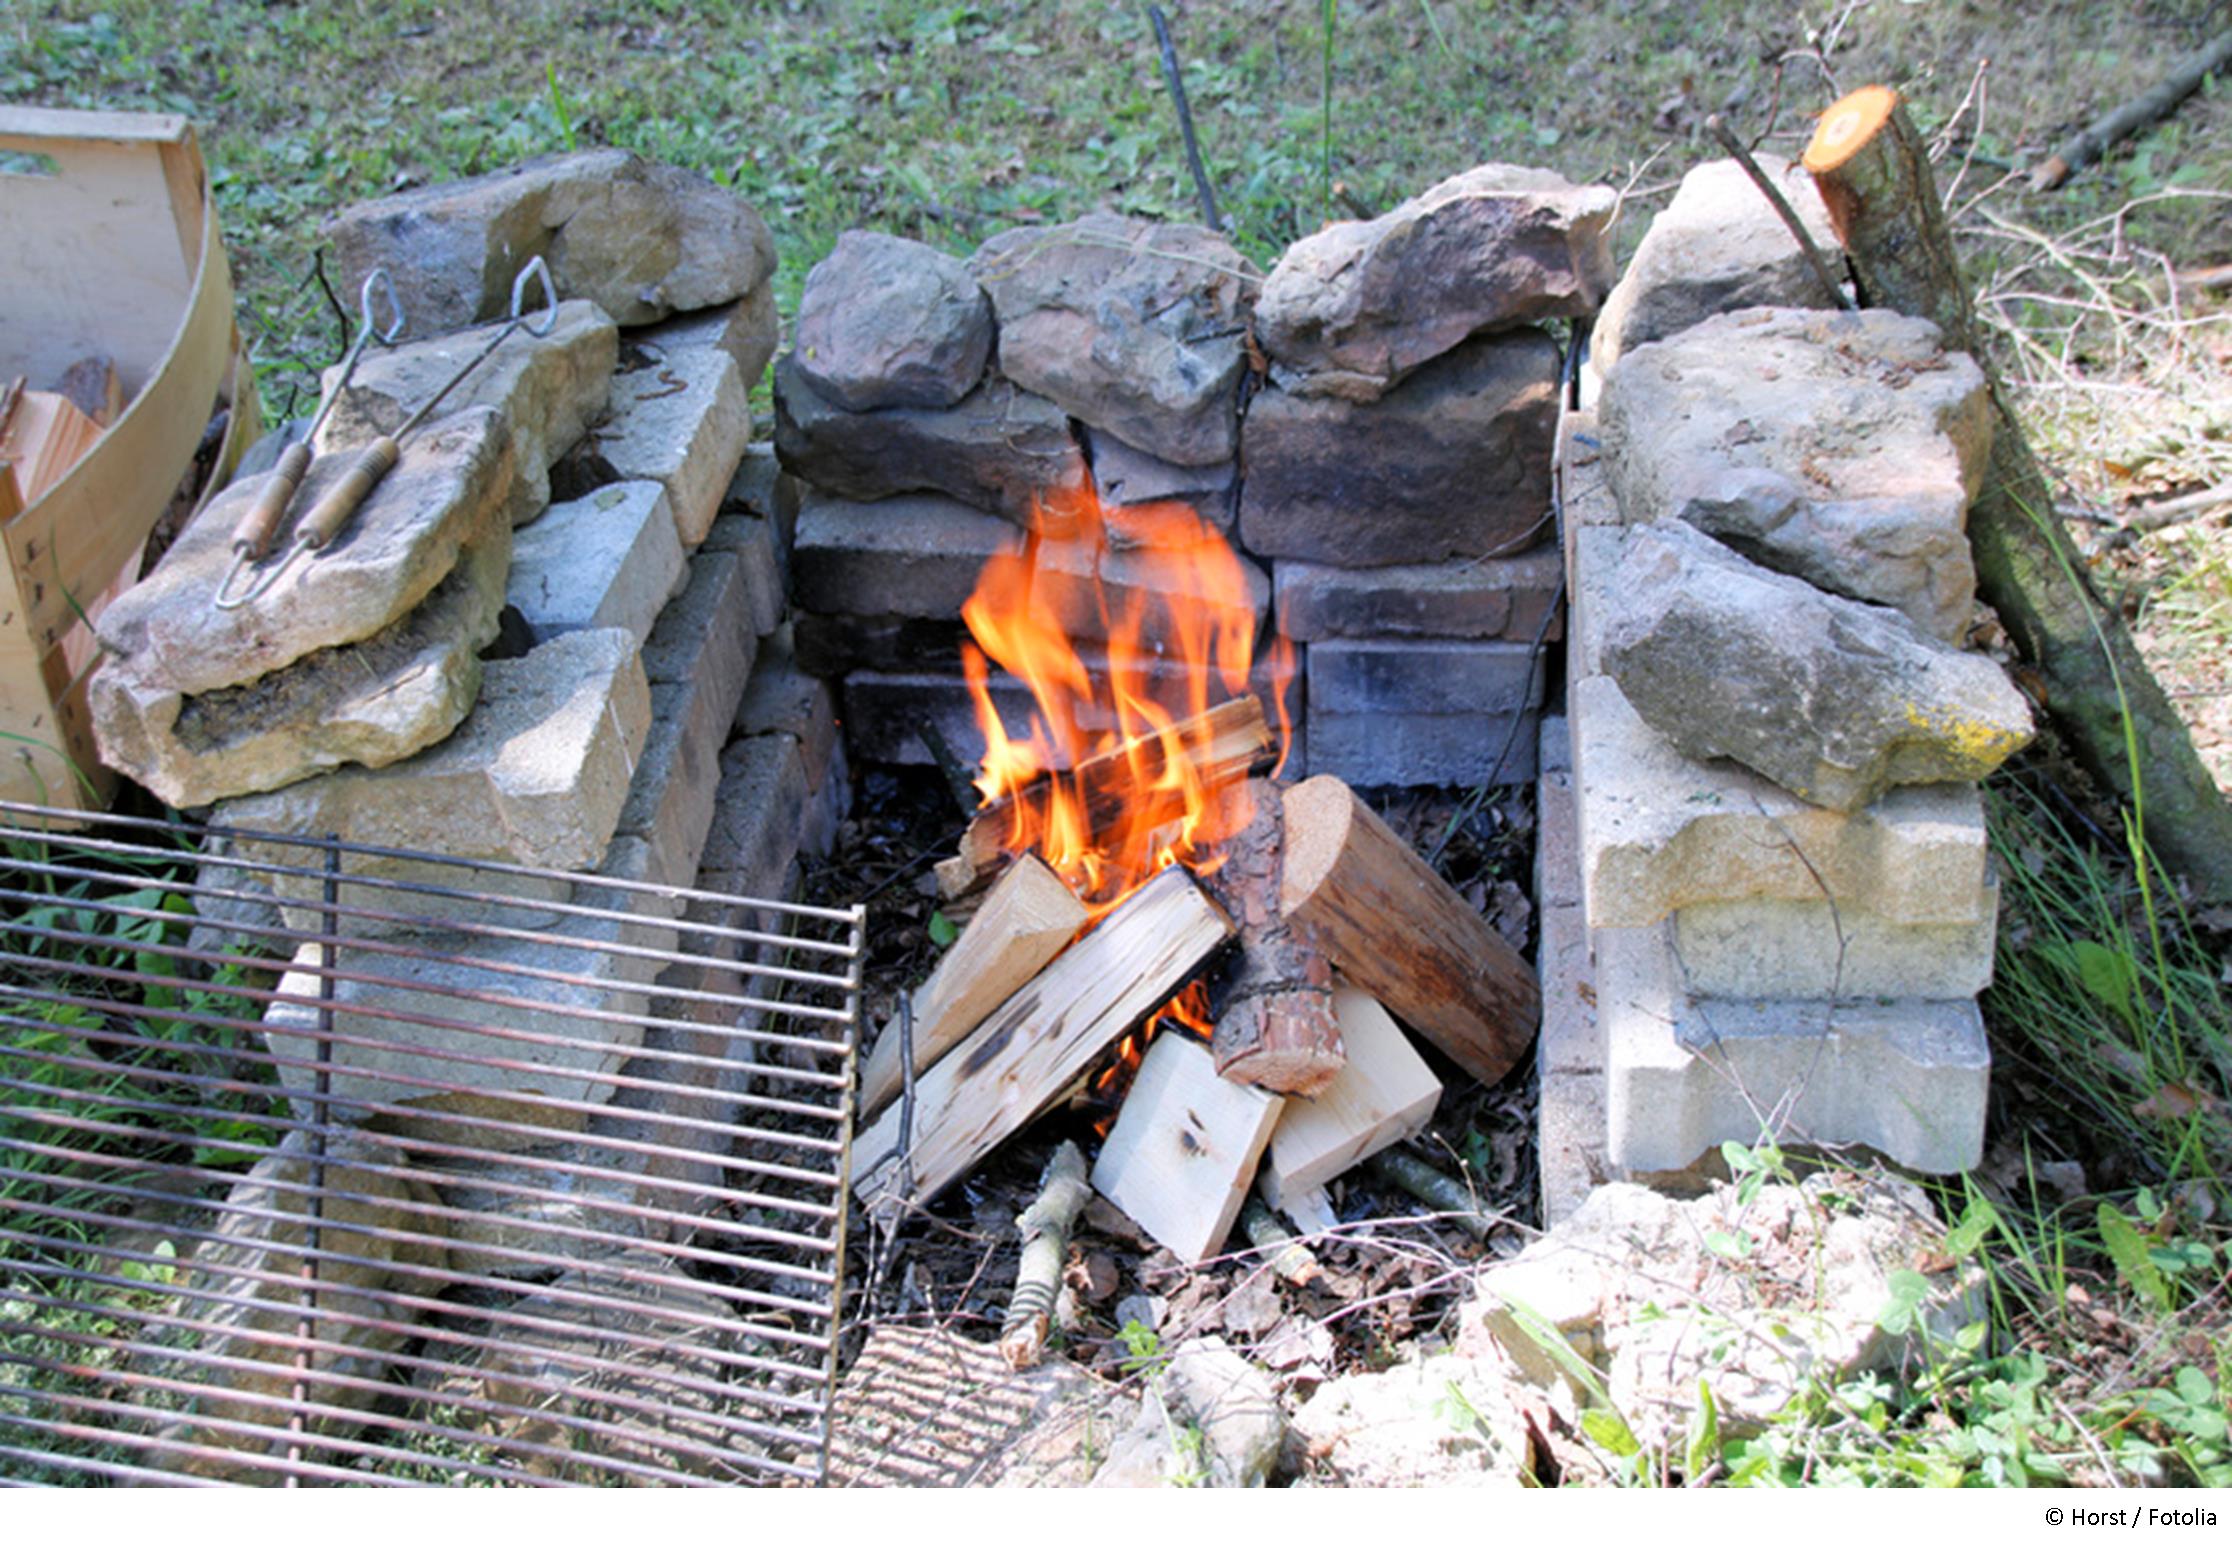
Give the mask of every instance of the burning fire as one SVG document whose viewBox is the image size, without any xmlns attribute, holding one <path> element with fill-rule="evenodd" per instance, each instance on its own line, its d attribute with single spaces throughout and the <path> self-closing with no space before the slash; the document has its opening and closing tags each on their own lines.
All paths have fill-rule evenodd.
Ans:
<svg viewBox="0 0 2232 1548">
<path fill-rule="evenodd" d="M 1170 863 L 1207 876 L 1222 862 L 1221 848 L 1252 816 L 1242 776 L 1227 772 L 1221 789 L 1206 764 L 1199 719 L 1213 705 L 1248 692 L 1255 651 L 1256 609 L 1241 562 L 1219 534 L 1186 505 L 1171 502 L 1105 511 L 1088 485 L 1044 497 L 1020 549 L 990 558 L 962 615 L 975 643 L 963 647 L 964 666 L 987 751 L 978 785 L 988 804 L 1006 802 L 1012 817 L 1004 845 L 1011 854 L 1035 849 L 1098 918 Z M 988 657 L 1028 687 L 1035 705 L 1026 737 L 1011 739 L 992 701 Z M 1293 659 L 1283 636 L 1275 647 L 1273 681 L 1283 760 L 1289 733 L 1284 699 Z M 1199 1021 L 1205 996 L 1189 1007 Z M 1114 592 L 1103 577 L 1121 575 Z"/>
</svg>

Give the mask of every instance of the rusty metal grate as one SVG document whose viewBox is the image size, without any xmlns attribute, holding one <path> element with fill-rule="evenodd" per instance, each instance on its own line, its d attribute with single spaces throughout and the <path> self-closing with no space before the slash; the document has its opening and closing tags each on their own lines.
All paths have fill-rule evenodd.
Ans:
<svg viewBox="0 0 2232 1548">
<path fill-rule="evenodd" d="M 0 1481 L 406 1484 L 815 1483 L 824 1476 L 837 1340 L 864 914 L 295 837 L 124 817 L 65 833 L 83 815 L 0 802 Z"/>
</svg>

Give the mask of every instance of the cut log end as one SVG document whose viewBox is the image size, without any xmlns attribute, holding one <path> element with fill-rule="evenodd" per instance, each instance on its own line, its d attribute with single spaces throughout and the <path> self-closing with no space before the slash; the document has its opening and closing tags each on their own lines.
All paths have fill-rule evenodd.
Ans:
<svg viewBox="0 0 2232 1548">
<path fill-rule="evenodd" d="M 1801 159 L 1806 171 L 1818 175 L 1837 170 L 1874 139 L 1902 101 L 1895 89 L 1880 85 L 1867 85 L 1845 95 L 1824 112 Z"/>
<path fill-rule="evenodd" d="M 1320 1095 L 1344 1068 L 1346 1061 L 1329 989 L 1300 986 L 1253 994 L 1235 1003 L 1218 1020 L 1214 1042 L 1219 1075 L 1284 1093 L 1308 1097 Z"/>
</svg>

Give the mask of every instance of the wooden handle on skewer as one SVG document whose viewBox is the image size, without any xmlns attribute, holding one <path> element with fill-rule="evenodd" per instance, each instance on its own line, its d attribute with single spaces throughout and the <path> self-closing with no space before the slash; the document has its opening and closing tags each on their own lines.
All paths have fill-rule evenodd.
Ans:
<svg viewBox="0 0 2232 1548">
<path fill-rule="evenodd" d="M 321 549 L 336 536 L 359 507 L 400 459 L 400 446 L 393 437 L 382 436 L 367 444 L 297 527 L 297 542 L 311 550 Z"/>
<path fill-rule="evenodd" d="M 232 541 L 233 549 L 251 560 L 260 560 L 268 551 L 286 510 L 305 476 L 313 457 L 307 441 L 298 441 L 288 445 L 269 474 L 250 509 L 236 527 Z"/>
</svg>

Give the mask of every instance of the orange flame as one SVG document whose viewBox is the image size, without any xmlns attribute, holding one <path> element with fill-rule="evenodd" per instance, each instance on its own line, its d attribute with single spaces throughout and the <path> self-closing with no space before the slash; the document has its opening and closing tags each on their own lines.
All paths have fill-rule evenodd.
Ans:
<svg viewBox="0 0 2232 1548">
<path fill-rule="evenodd" d="M 1221 860 L 1221 847 L 1251 816 L 1248 802 L 1212 787 L 1193 717 L 1249 690 L 1258 617 L 1246 570 L 1222 537 L 1185 504 L 1165 503 L 1104 511 L 1089 486 L 1057 492 L 1039 501 L 1020 549 L 988 559 L 962 615 L 975 644 L 963 648 L 964 667 L 987 748 L 978 785 L 988 803 L 1006 800 L 1013 814 L 1004 845 L 1010 853 L 1036 850 L 1098 917 L 1170 863 L 1208 875 Z M 1011 738 L 992 702 L 989 661 L 1028 686 L 1035 708 L 1026 737 Z M 1274 684 L 1283 744 L 1288 728 L 1284 678 Z M 1291 672 L 1291 651 L 1282 641 L 1276 664 Z"/>
</svg>

